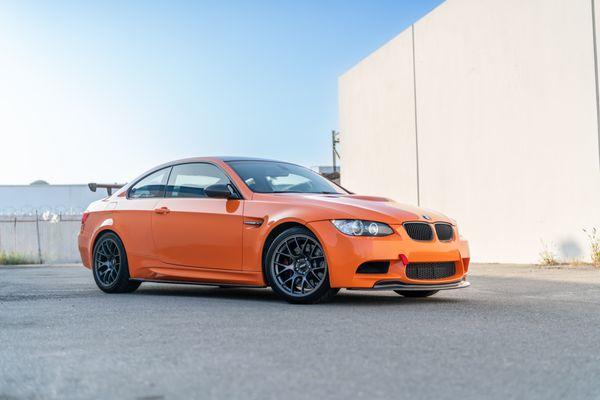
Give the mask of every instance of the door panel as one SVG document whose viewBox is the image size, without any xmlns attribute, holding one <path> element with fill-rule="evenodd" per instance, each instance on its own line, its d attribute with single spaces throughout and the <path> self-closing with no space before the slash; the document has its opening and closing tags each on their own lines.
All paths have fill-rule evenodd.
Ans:
<svg viewBox="0 0 600 400">
<path fill-rule="evenodd" d="M 157 256 L 163 262 L 171 264 L 194 267 L 237 270 L 241 270 L 242 262 L 242 226 L 243 202 L 239 200 L 232 200 L 208 198 L 166 198 L 159 201 L 152 216 L 152 232 Z"/>
<path fill-rule="evenodd" d="M 151 220 L 154 208 L 161 199 L 155 198 L 149 198 L 147 199 L 135 199 L 137 200 L 122 199 L 113 212 L 115 223 L 118 227 L 125 245 L 128 257 L 141 256 L 153 257 L 155 252 L 153 240 L 151 233 Z"/>
<path fill-rule="evenodd" d="M 126 197 L 120 197 L 113 212 L 114 218 L 114 223 L 118 228 L 125 246 L 128 256 L 132 259 L 139 257 L 153 257 L 155 252 L 151 230 L 151 221 L 154 209 L 159 201 L 163 199 L 168 178 L 171 168 L 167 167 L 152 173 L 151 173 L 134 184 L 128 192 Z M 131 271 L 136 270 L 140 265 L 130 265 Z"/>
</svg>

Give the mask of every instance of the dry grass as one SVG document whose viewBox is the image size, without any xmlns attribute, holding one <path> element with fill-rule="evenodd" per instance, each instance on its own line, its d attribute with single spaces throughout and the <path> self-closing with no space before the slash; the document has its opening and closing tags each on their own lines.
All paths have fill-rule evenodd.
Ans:
<svg viewBox="0 0 600 400">
<path fill-rule="evenodd" d="M 34 264 L 38 264 L 39 262 L 38 260 L 32 257 L 23 254 L 12 252 L 8 252 L 0 251 L 0 265 L 13 265 Z"/>
<path fill-rule="evenodd" d="M 556 253 L 553 248 L 555 246 L 546 244 L 542 240 L 542 250 L 539 254 L 539 264 L 543 266 L 555 266 L 561 264 L 558 259 Z"/>
<path fill-rule="evenodd" d="M 585 229 L 583 230 L 588 237 L 590 246 L 591 258 L 592 262 L 595 266 L 600 267 L 600 232 L 597 228 L 593 228 L 589 231 Z"/>
</svg>

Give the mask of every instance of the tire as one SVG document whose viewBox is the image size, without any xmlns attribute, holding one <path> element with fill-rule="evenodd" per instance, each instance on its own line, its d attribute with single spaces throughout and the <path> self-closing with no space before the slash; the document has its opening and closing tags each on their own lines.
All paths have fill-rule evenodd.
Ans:
<svg viewBox="0 0 600 400">
<path fill-rule="evenodd" d="M 93 253 L 93 263 L 92 270 L 95 282 L 100 289 L 107 293 L 126 293 L 135 291 L 142 283 L 130 280 L 127 257 L 125 250 L 121 240 L 116 234 L 110 232 L 101 236 L 95 243 Z"/>
<path fill-rule="evenodd" d="M 331 300 L 340 289 L 330 288 L 328 267 L 323 249 L 317 238 L 308 229 L 300 227 L 293 227 L 279 234 L 271 244 L 266 255 L 263 265 L 267 282 L 277 295 L 289 302 L 295 304 L 313 304 Z"/>
<path fill-rule="evenodd" d="M 409 291 L 395 290 L 394 292 L 405 297 L 410 298 L 422 298 L 431 296 L 437 293 L 438 291 L 439 290 L 423 291 Z"/>
</svg>

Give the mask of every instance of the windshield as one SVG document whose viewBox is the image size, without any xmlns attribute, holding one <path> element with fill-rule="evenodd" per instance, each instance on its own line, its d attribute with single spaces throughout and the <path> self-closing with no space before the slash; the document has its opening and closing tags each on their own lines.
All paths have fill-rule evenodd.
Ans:
<svg viewBox="0 0 600 400">
<path fill-rule="evenodd" d="M 232 161 L 227 163 L 238 175 L 252 191 L 260 193 L 311 193 L 334 194 L 347 194 L 344 190 L 310 169 L 287 163 L 267 161 Z"/>
</svg>

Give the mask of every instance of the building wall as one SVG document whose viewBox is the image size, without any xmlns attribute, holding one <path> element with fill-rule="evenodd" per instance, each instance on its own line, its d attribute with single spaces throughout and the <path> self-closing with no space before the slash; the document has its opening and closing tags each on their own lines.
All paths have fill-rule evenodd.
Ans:
<svg viewBox="0 0 600 400">
<path fill-rule="evenodd" d="M 383 195 L 416 204 L 417 198 L 416 187 L 417 183 L 415 166 L 416 160 L 414 127 L 415 122 L 412 48 L 412 34 L 407 30 L 391 41 L 340 78 L 339 91 L 341 143 L 341 160 L 343 164 L 342 185 L 348 185 L 353 192 Z"/>
<path fill-rule="evenodd" d="M 600 170 L 592 14 L 592 0 L 449 0 L 339 78 L 343 185 L 360 193 L 386 195 L 402 202 L 420 203 L 423 207 L 437 209 L 458 220 L 462 234 L 471 240 L 473 260 L 491 262 L 536 262 L 544 243 L 566 260 L 589 258 L 589 246 L 582 228 L 600 227 Z M 413 77 L 406 71 L 413 62 L 415 66 Z M 391 182 L 403 188 L 385 186 L 382 182 Z M 366 164 L 359 153 L 368 153 Z"/>
</svg>

